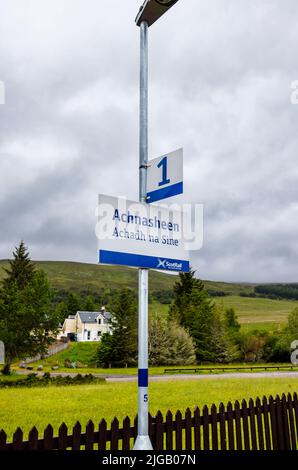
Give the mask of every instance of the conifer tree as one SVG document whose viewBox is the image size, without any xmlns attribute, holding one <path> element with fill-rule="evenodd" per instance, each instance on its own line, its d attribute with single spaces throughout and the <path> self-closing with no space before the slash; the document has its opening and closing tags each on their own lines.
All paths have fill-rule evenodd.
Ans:
<svg viewBox="0 0 298 470">
<path fill-rule="evenodd" d="M 45 274 L 42 270 L 36 270 L 30 259 L 29 255 L 23 241 L 14 253 L 14 258 L 10 263 L 11 270 L 6 270 L 8 276 L 2 284 L 0 292 L 0 340 L 4 342 L 5 348 L 5 358 L 6 362 L 3 371 L 4 373 L 9 374 L 12 361 L 16 359 L 24 359 L 46 351 L 55 336 L 58 324 L 58 318 L 54 313 L 52 307 L 52 296 L 51 289 Z"/>
<path fill-rule="evenodd" d="M 175 320 L 182 326 L 187 329 L 195 344 L 196 356 L 198 362 L 204 361 L 217 362 L 221 362 L 228 359 L 229 355 L 227 349 L 227 344 L 225 340 L 225 331 L 220 317 L 217 313 L 216 309 L 207 292 L 202 281 L 199 279 L 195 278 L 195 272 L 191 269 L 189 273 L 179 273 L 179 279 L 174 285 L 174 300 L 169 313 L 170 319 Z"/>
<path fill-rule="evenodd" d="M 106 334 L 103 335 L 98 349 L 97 360 L 98 364 L 106 367 L 110 365 L 118 367 L 127 367 L 136 365 L 137 359 L 137 306 L 134 292 L 128 289 L 123 289 L 117 299 L 112 306 L 113 319 L 112 322 L 112 335 Z"/>
<path fill-rule="evenodd" d="M 5 286 L 9 283 L 15 283 L 20 290 L 24 289 L 32 279 L 35 271 L 35 264 L 31 261 L 29 253 L 25 245 L 24 241 L 21 241 L 19 246 L 15 248 L 15 250 L 13 253 L 13 259 L 9 261 L 10 268 L 4 268 L 5 273 L 6 271 L 7 277 L 3 281 L 3 286 Z"/>
</svg>

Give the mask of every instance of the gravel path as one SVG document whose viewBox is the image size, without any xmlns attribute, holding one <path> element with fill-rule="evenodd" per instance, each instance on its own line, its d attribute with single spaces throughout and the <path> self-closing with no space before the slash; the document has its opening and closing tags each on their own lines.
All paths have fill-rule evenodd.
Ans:
<svg viewBox="0 0 298 470">
<path fill-rule="evenodd" d="M 155 382 L 159 381 L 182 380 L 194 380 L 215 379 L 252 378 L 298 378 L 298 372 L 251 372 L 242 373 L 239 372 L 235 373 L 228 373 L 206 374 L 180 374 L 172 375 L 168 374 L 158 375 L 153 375 L 149 376 L 149 380 Z M 101 378 L 106 378 L 107 383 L 124 382 L 137 382 L 137 375 L 114 375 L 92 374 L 96 377 Z M 73 372 L 68 373 L 64 372 L 55 372 L 51 372 L 51 376 L 74 376 L 78 374 Z M 34 371 L 23 370 L 16 373 L 26 375 Z M 39 377 L 43 375 L 43 372 L 38 372 Z"/>
<path fill-rule="evenodd" d="M 233 378 L 282 378 L 280 377 L 289 378 L 298 378 L 298 372 L 258 372 L 254 373 L 239 373 L 205 374 L 185 374 L 169 375 L 171 374 L 161 375 L 149 376 L 149 381 L 158 381 L 181 380 L 195 380 L 214 379 L 214 380 L 222 378 L 226 379 Z M 120 377 L 112 376 L 106 378 L 107 382 L 130 382 L 137 381 L 137 376 L 132 376 Z"/>
</svg>

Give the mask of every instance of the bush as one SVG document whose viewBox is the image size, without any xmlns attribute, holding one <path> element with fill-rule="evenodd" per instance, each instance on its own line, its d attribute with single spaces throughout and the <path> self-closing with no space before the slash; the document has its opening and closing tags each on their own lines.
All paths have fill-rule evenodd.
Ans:
<svg viewBox="0 0 298 470">
<path fill-rule="evenodd" d="M 74 377 L 68 376 L 61 376 L 51 377 L 50 373 L 45 373 L 42 377 L 38 377 L 36 373 L 31 373 L 25 379 L 21 377 L 14 381 L 6 380 L 0 381 L 0 388 L 15 387 L 41 387 L 51 385 L 57 386 L 76 385 L 81 385 L 93 383 L 105 383 L 105 379 L 96 377 L 91 374 L 84 375 L 78 374 Z"/>
</svg>

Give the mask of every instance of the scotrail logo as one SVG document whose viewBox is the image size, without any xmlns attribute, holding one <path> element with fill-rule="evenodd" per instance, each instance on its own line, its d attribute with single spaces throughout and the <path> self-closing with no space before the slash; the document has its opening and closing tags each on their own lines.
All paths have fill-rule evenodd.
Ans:
<svg viewBox="0 0 298 470">
<path fill-rule="evenodd" d="M 176 271 L 181 271 L 182 269 L 182 263 L 180 262 L 171 262 L 166 259 L 158 259 L 158 262 L 157 269 L 162 269 Z"/>
<path fill-rule="evenodd" d="M 157 269 L 166 269 L 166 264 L 165 266 L 166 260 L 164 260 L 158 259 L 158 264 Z"/>
</svg>

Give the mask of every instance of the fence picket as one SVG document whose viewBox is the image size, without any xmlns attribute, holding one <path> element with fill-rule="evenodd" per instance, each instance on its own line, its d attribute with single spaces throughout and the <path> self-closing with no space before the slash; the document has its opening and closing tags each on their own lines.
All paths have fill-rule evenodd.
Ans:
<svg viewBox="0 0 298 470">
<path fill-rule="evenodd" d="M 111 450 L 114 451 L 119 449 L 119 422 L 117 418 L 115 417 L 112 422 L 111 427 Z"/>
<path fill-rule="evenodd" d="M 244 445 L 244 449 L 246 450 L 250 450 L 249 430 L 248 425 L 248 411 L 247 404 L 246 400 L 242 400 L 242 408 L 241 406 L 242 412 L 243 427 Z"/>
<path fill-rule="evenodd" d="M 171 412 L 172 411 L 168 411 L 166 415 L 166 450 L 173 450 L 173 416 Z"/>
<path fill-rule="evenodd" d="M 178 410 L 176 413 L 175 419 L 176 423 L 176 450 L 182 450 L 182 428 L 183 430 L 182 416 L 181 412 Z"/>
<path fill-rule="evenodd" d="M 223 451 L 227 450 L 226 428 L 225 409 L 224 405 L 222 402 L 219 407 L 219 416 L 220 436 L 220 449 Z"/>
<path fill-rule="evenodd" d="M 281 403 L 281 409 L 283 425 L 284 442 L 285 450 L 291 450 L 290 432 L 289 425 L 289 421 L 287 405 L 287 399 L 285 394 L 282 394 Z"/>
<path fill-rule="evenodd" d="M 66 450 L 67 448 L 67 427 L 65 423 L 62 423 L 59 429 L 58 436 L 58 450 Z"/>
<path fill-rule="evenodd" d="M 5 430 L 1 430 L 0 433 L 0 450 L 5 450 L 6 446 L 7 436 L 5 432 L 3 431 Z"/>
<path fill-rule="evenodd" d="M 54 435 L 53 427 L 49 424 L 46 428 L 44 432 L 43 450 L 52 450 L 53 448 L 53 433 Z"/>
<path fill-rule="evenodd" d="M 38 450 L 38 431 L 36 427 L 34 426 L 29 433 L 29 439 L 28 446 L 28 450 Z"/>
<path fill-rule="evenodd" d="M 127 415 L 126 417 L 123 421 L 123 431 L 122 446 L 122 450 L 130 450 L 130 419 Z"/>
<path fill-rule="evenodd" d="M 218 450 L 218 439 L 217 420 L 217 409 L 215 405 L 213 404 L 211 408 L 211 425 L 212 445 L 212 450 Z"/>
<path fill-rule="evenodd" d="M 294 411 L 293 407 L 293 403 L 291 394 L 290 393 L 287 395 L 287 399 L 289 418 L 290 433 L 291 439 L 291 449 L 293 450 L 297 450 L 297 444 L 295 430 L 294 418 L 293 413 Z M 298 437 L 297 435 L 297 439 L 298 441 Z"/>
<path fill-rule="evenodd" d="M 205 405 L 203 409 L 203 450 L 210 450 L 210 446 L 209 425 L 209 414 L 208 407 Z"/>
<path fill-rule="evenodd" d="M 200 409 L 197 407 L 196 406 L 194 413 L 194 449 L 197 450 L 201 450 L 201 420 Z"/>
<path fill-rule="evenodd" d="M 86 439 L 85 450 L 91 451 L 94 447 L 94 424 L 92 420 L 89 420 L 89 421 L 86 426 Z"/>
<path fill-rule="evenodd" d="M 231 402 L 229 402 L 227 406 L 227 411 L 228 431 L 228 438 L 229 450 L 235 450 L 234 430 L 233 410 Z"/>
<path fill-rule="evenodd" d="M 263 413 L 264 421 L 265 436 L 266 446 L 266 450 L 272 450 L 272 446 L 271 444 L 272 440 L 271 439 L 271 430 L 269 422 L 269 410 L 268 401 L 266 397 L 264 396 L 262 400 Z"/>
<path fill-rule="evenodd" d="M 262 415 L 262 408 L 260 399 L 259 396 L 256 400 L 256 410 L 257 426 L 257 430 L 258 430 L 257 434 L 258 436 L 259 450 L 263 451 L 264 449 L 265 451 L 264 440 L 263 426 Z"/>
<path fill-rule="evenodd" d="M 273 450 L 278 450 L 279 446 L 278 445 L 277 426 L 276 415 L 276 405 L 272 396 L 270 396 L 269 399 L 269 404 L 270 420 L 271 424 L 272 440 Z"/>
<path fill-rule="evenodd" d="M 99 424 L 99 428 L 98 445 L 100 451 L 104 451 L 106 450 L 107 438 L 107 424 L 105 420 L 103 419 L 102 419 Z"/>
<path fill-rule="evenodd" d="M 189 408 L 188 407 L 185 413 L 185 450 L 190 451 L 192 450 L 192 423 L 191 412 Z"/>
<path fill-rule="evenodd" d="M 20 427 L 18 427 L 13 436 L 13 450 L 22 450 L 23 448 L 23 432 Z"/>
<path fill-rule="evenodd" d="M 258 450 L 257 443 L 256 428 L 255 413 L 255 409 L 254 402 L 251 398 L 249 401 L 249 412 L 250 424 L 251 444 L 252 450 Z"/>
<path fill-rule="evenodd" d="M 236 439 L 236 446 L 237 450 L 242 450 L 242 439 L 241 420 L 241 415 L 240 404 L 238 400 L 235 403 L 235 419 Z"/>
<path fill-rule="evenodd" d="M 72 437 L 72 450 L 80 450 L 81 444 L 81 426 L 80 422 L 77 421 L 73 428 Z"/>
<path fill-rule="evenodd" d="M 276 416 L 277 426 L 277 434 L 278 446 L 278 450 L 285 450 L 284 429 L 282 415 L 281 401 L 279 395 L 277 395 L 275 401 Z"/>
<path fill-rule="evenodd" d="M 296 391 L 293 395 L 293 401 L 295 413 L 296 429 L 297 441 L 298 439 L 298 401 L 297 394 Z"/>
<path fill-rule="evenodd" d="M 163 416 L 161 412 L 159 410 L 156 416 L 156 446 L 155 450 L 159 451 L 163 450 L 164 447 L 163 442 Z"/>
</svg>

